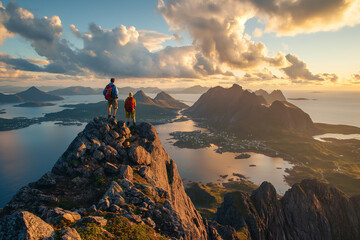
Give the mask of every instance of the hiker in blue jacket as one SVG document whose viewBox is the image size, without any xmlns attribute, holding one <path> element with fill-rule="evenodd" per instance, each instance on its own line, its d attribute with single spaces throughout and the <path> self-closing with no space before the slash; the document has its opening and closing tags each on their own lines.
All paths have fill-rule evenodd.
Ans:
<svg viewBox="0 0 360 240">
<path fill-rule="evenodd" d="M 118 92 L 117 88 L 114 83 L 115 82 L 115 78 L 111 78 L 110 82 L 105 88 L 103 91 L 103 94 L 108 102 L 108 118 L 109 120 L 112 116 L 111 115 L 111 108 L 113 108 L 113 116 L 116 120 L 116 114 L 118 107 L 118 102 L 117 100 L 118 96 Z"/>
</svg>

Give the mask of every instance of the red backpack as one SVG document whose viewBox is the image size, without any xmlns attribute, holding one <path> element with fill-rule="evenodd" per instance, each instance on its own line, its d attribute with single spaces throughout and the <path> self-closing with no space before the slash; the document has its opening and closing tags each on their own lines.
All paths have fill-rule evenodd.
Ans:
<svg viewBox="0 0 360 240">
<path fill-rule="evenodd" d="M 125 102 L 125 108 L 127 112 L 133 112 L 135 108 L 135 99 L 132 97 L 128 97 Z"/>
<path fill-rule="evenodd" d="M 105 99 L 109 101 L 113 100 L 112 94 L 113 86 L 114 85 L 108 84 L 105 89 Z"/>
</svg>

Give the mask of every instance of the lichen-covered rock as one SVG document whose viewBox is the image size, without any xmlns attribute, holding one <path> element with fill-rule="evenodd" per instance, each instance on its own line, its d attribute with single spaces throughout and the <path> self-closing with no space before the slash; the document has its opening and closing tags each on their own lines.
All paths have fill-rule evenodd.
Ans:
<svg viewBox="0 0 360 240">
<path fill-rule="evenodd" d="M 81 238 L 79 234 L 76 230 L 75 228 L 65 227 L 64 229 L 60 231 L 61 236 L 61 240 L 81 240 Z"/>
<path fill-rule="evenodd" d="M 122 166 L 120 170 L 120 175 L 118 176 L 122 179 L 127 179 L 131 181 L 133 178 L 133 170 L 129 165 L 125 165 L 123 166 Z"/>
<path fill-rule="evenodd" d="M 54 235 L 54 229 L 40 218 L 35 215 L 31 213 L 26 211 L 16 212 L 14 214 L 6 216 L 0 219 L 0 239 L 5 240 L 13 240 L 17 239 L 28 240 L 35 240 L 48 238 L 52 238 Z"/>
</svg>

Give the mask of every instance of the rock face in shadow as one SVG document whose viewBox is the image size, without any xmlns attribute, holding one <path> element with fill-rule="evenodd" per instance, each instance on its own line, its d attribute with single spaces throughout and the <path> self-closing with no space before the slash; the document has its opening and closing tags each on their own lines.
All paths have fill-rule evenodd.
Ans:
<svg viewBox="0 0 360 240">
<path fill-rule="evenodd" d="M 217 212 L 215 220 L 218 224 L 231 226 L 237 231 L 242 231 L 247 230 L 250 234 L 251 239 L 359 239 L 360 220 L 358 202 L 357 200 L 349 198 L 338 189 L 320 181 L 316 180 L 304 180 L 299 184 L 295 184 L 280 200 L 278 197 L 274 188 L 270 183 L 264 182 L 257 190 L 253 191 L 251 196 L 245 193 L 236 192 L 227 194 Z"/>
<path fill-rule="evenodd" d="M 319 132 L 312 121 L 310 116 L 294 105 L 285 101 L 273 100 L 270 105 L 262 95 L 258 95 L 242 89 L 241 86 L 235 84 L 230 88 L 215 87 L 210 89 L 205 93 L 189 108 L 184 112 L 195 118 L 199 118 L 206 121 L 217 128 L 230 130 L 238 133 L 258 135 L 267 135 L 281 133 L 294 133 L 308 135 L 312 135 Z M 272 95 L 279 95 L 279 92 L 274 91 Z M 282 99 L 282 97 L 277 98 Z"/>
<path fill-rule="evenodd" d="M 44 175 L 41 179 L 22 188 L 4 208 L 3 215 L 8 215 L 21 211 L 29 211 L 51 224 L 62 221 L 80 224 L 86 216 L 81 213 L 90 211 L 90 215 L 97 215 L 101 213 L 124 217 L 135 224 L 146 224 L 152 228 L 161 235 L 178 239 L 208 239 L 207 227 L 188 196 L 186 194 L 175 163 L 169 156 L 164 149 L 154 127 L 148 123 L 139 124 L 131 130 L 126 127 L 124 122 L 118 122 L 113 119 L 108 121 L 102 118 L 94 118 L 75 139 L 53 167 L 52 171 Z M 124 142 L 130 142 L 129 147 Z"/>
</svg>

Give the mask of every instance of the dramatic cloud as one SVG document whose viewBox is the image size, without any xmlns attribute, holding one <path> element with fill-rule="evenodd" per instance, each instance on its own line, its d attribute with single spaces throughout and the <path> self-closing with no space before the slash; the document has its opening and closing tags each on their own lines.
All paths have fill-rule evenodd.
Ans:
<svg viewBox="0 0 360 240">
<path fill-rule="evenodd" d="M 10 33 L 3 24 L 3 23 L 6 19 L 6 10 L 3 6 L 1 1 L 0 4 L 0 44 L 1 46 L 4 42 L 6 38 L 12 37 L 15 35 L 11 33 Z"/>
<path fill-rule="evenodd" d="M 246 21 L 255 14 L 252 5 L 246 1 L 225 0 L 217 1 L 193 0 L 185 0 L 181 1 L 177 0 L 169 1 L 165 1 L 159 0 L 158 7 L 166 20 L 173 30 L 187 30 L 194 40 L 194 44 L 206 58 L 224 63 L 233 68 L 240 69 L 247 69 L 256 68 L 262 65 L 277 65 L 286 62 L 279 52 L 276 59 L 267 56 L 267 49 L 263 43 L 251 41 L 250 37 L 244 33 L 245 25 Z"/>
<path fill-rule="evenodd" d="M 307 64 L 299 59 L 294 55 L 290 54 L 289 54 L 285 56 L 287 57 L 286 58 L 291 64 L 291 66 L 282 69 L 289 78 L 295 80 L 299 79 L 308 80 L 322 81 L 323 79 L 318 76 L 315 75 L 310 72 L 307 67 Z"/>
<path fill-rule="evenodd" d="M 282 68 L 283 71 L 289 78 L 293 80 L 312 81 L 326 81 L 335 82 L 339 79 L 337 75 L 335 74 L 324 73 L 313 75 L 315 74 L 311 73 L 307 67 L 307 64 L 299 59 L 298 58 L 297 56 L 291 54 L 287 54 L 286 58 L 291 65 L 285 68 Z"/>
<path fill-rule="evenodd" d="M 167 40 L 179 38 L 179 36 L 171 36 L 153 31 L 136 30 L 135 27 L 128 27 L 121 25 L 112 29 L 105 29 L 93 23 L 89 24 L 89 32 L 82 33 L 73 24 L 68 27 L 75 36 L 83 41 L 83 49 L 78 49 L 73 47 L 71 43 L 61 37 L 63 28 L 59 16 L 38 18 L 27 10 L 20 8 L 16 3 L 10 2 L 5 9 L 2 9 L 3 24 L 9 32 L 19 35 L 30 41 L 33 48 L 39 55 L 47 59 L 46 63 L 35 62 L 30 60 L 3 55 L 0 56 L 0 62 L 6 63 L 10 67 L 15 70 L 56 73 L 72 75 L 87 75 L 95 73 L 101 76 L 132 77 L 145 77 L 149 78 L 160 77 L 164 78 L 175 77 L 193 77 L 197 78 L 214 74 L 230 74 L 222 71 L 214 62 L 204 58 L 193 46 L 183 47 L 168 47 L 156 52 L 151 52 L 162 48 L 161 44 Z"/>
<path fill-rule="evenodd" d="M 360 17 L 359 13 L 360 9 L 360 2 L 357 0 L 298 0 L 291 1 L 277 0 L 249 0 L 246 2 L 251 2 L 256 12 L 256 17 L 264 18 L 266 25 L 266 31 L 276 32 L 280 35 L 294 35 L 298 33 L 307 33 L 311 32 L 335 30 L 345 26 L 351 26 L 360 23 Z"/>
<path fill-rule="evenodd" d="M 25 9 L 20 8 L 15 2 L 10 2 L 7 6 L 5 11 L 1 12 L 5 15 L 2 16 L 4 25 L 8 31 L 17 34 L 19 34 L 24 37 L 31 40 L 36 40 L 50 42 L 54 41 L 56 37 L 61 37 L 63 28 L 61 22 L 60 18 L 57 16 L 53 16 L 49 18 L 45 17 L 41 19 L 35 17 L 32 13 Z"/>
<path fill-rule="evenodd" d="M 168 34 L 159 33 L 155 31 L 139 30 L 139 36 L 138 41 L 140 42 L 150 51 L 158 50 L 163 48 L 163 46 L 161 44 L 166 41 L 169 40 L 176 39 L 174 38 L 176 37 L 167 35 Z"/>
</svg>

